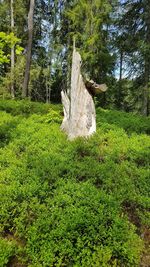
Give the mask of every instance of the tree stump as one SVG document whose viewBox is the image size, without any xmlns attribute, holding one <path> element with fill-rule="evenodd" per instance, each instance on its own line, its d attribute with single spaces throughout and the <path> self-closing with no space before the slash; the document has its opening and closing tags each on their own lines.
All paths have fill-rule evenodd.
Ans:
<svg viewBox="0 0 150 267">
<path fill-rule="evenodd" d="M 66 91 L 61 92 L 62 101 L 64 112 L 64 118 L 60 129 L 64 130 L 67 134 L 69 139 L 73 139 L 77 137 L 87 137 L 93 134 L 96 130 L 96 116 L 95 107 L 93 99 L 93 94 L 107 91 L 107 87 L 105 84 L 101 85 L 96 84 L 93 80 L 88 80 L 84 81 L 81 72 L 81 58 L 80 54 L 76 50 L 74 45 L 72 60 L 71 83 L 71 88 L 69 96 Z"/>
</svg>

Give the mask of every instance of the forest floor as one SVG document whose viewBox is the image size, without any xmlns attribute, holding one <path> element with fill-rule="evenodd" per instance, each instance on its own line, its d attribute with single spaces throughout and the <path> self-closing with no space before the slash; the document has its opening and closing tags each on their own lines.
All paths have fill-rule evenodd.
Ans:
<svg viewBox="0 0 150 267">
<path fill-rule="evenodd" d="M 0 207 L 1 211 L 0 222 L 0 267 L 50 267 L 54 266 L 79 267 L 107 267 L 111 266 L 130 267 L 138 266 L 145 267 L 150 267 L 150 135 L 150 119 L 128 113 L 97 108 L 97 133 L 88 139 L 80 138 L 73 141 L 68 141 L 66 136 L 60 129 L 62 118 L 62 105 L 52 105 L 22 101 L 0 100 L 0 195 Z"/>
</svg>

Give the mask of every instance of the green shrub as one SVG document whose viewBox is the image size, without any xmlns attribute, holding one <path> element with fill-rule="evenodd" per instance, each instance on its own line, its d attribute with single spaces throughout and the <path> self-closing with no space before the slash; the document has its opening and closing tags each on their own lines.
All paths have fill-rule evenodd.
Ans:
<svg viewBox="0 0 150 267">
<path fill-rule="evenodd" d="M 12 135 L 19 122 L 18 120 L 21 120 L 21 118 L 15 118 L 5 112 L 1 112 L 0 130 L 0 147 L 2 147 L 7 144 L 8 144 L 12 137 Z"/>
<path fill-rule="evenodd" d="M 28 100 L 0 100 L 0 110 L 4 110 L 7 112 L 12 114 L 13 115 L 22 115 L 20 114 L 26 115 L 35 114 L 33 113 L 40 114 L 44 114 L 48 113 L 49 109 L 51 108 L 57 111 L 60 110 L 60 106 L 59 105 L 45 104 L 36 102 L 32 102 Z"/>
<path fill-rule="evenodd" d="M 131 267 L 138 266 L 143 247 L 143 243 L 140 236 L 142 227 L 150 226 L 149 207 L 150 188 L 149 181 L 150 174 L 149 159 L 150 136 L 140 133 L 148 131 L 147 118 L 141 122 L 141 117 L 112 111 L 98 110 L 98 132 L 88 139 L 79 138 L 70 142 L 64 133 L 60 131 L 60 124 L 62 119 L 60 106 L 47 105 L 39 103 L 32 103 L 24 101 L 2 101 L 0 105 L 2 110 L 1 129 L 3 139 L 0 154 L 1 171 L 0 176 L 0 207 L 1 211 L 0 224 L 1 235 L 7 238 L 7 234 L 11 233 L 24 243 L 20 257 L 25 260 L 30 267 L 71 266 L 83 267 L 100 266 L 127 266 Z M 2 251 L 6 249 L 6 265 L 11 256 L 17 253 L 9 243 L 2 242 Z M 142 124 L 146 126 L 142 130 Z M 130 119 L 125 121 L 124 117 Z"/>
<path fill-rule="evenodd" d="M 10 259 L 14 254 L 15 256 L 15 246 L 12 241 L 9 241 L 4 239 L 0 239 L 0 267 L 2 267 L 9 266 L 7 265 L 10 260 Z"/>
<path fill-rule="evenodd" d="M 100 108 L 97 108 L 97 122 L 99 126 L 103 125 L 103 123 L 107 123 L 110 125 L 115 125 L 118 127 L 125 129 L 126 132 L 130 134 L 130 133 L 134 132 L 141 133 L 145 133 L 150 134 L 150 117 L 146 117 L 134 115 L 130 113 L 123 112 L 114 110 L 104 110 Z"/>
<path fill-rule="evenodd" d="M 138 263 L 140 254 L 142 247 L 142 243 L 138 237 L 134 232 L 133 226 L 129 224 L 127 220 L 119 215 L 119 207 L 112 197 L 110 197 L 104 193 L 99 191 L 89 182 L 82 183 L 82 185 L 75 182 L 60 181 L 55 191 L 54 189 L 53 198 L 47 198 L 47 205 L 39 205 L 38 217 L 32 225 L 28 228 L 27 253 L 35 264 L 41 264 L 41 266 L 62 266 L 62 264 L 66 266 L 70 265 L 73 266 L 101 266 L 102 263 L 105 266 L 110 266 L 114 259 L 121 265 L 130 266 L 134 266 Z"/>
</svg>

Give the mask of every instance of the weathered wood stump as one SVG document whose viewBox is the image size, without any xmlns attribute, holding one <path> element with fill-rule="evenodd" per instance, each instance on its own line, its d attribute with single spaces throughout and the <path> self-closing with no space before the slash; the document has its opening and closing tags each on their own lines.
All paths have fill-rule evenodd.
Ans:
<svg viewBox="0 0 150 267">
<path fill-rule="evenodd" d="M 85 83 L 81 74 L 81 57 L 74 47 L 72 61 L 71 84 L 70 96 L 64 91 L 61 92 L 62 102 L 64 110 L 64 118 L 60 129 L 64 130 L 67 134 L 69 139 L 73 139 L 80 136 L 83 137 L 87 137 L 96 132 L 96 116 L 95 107 L 92 95 L 98 93 L 107 91 L 107 87 L 105 84 L 101 85 L 96 84 L 93 80 L 86 80 Z"/>
</svg>

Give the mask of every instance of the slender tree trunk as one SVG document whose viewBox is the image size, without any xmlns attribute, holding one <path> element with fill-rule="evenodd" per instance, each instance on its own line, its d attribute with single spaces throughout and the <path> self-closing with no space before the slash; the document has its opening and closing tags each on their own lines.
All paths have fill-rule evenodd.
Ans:
<svg viewBox="0 0 150 267">
<path fill-rule="evenodd" d="M 49 93 L 48 80 L 47 82 L 48 78 L 46 76 L 46 103 L 49 103 L 49 96 L 48 98 Z"/>
<path fill-rule="evenodd" d="M 119 53 L 119 77 L 118 82 L 117 93 L 116 104 L 117 108 L 120 108 L 118 109 L 122 108 L 122 82 L 123 66 L 123 52 L 121 47 L 120 46 Z"/>
<path fill-rule="evenodd" d="M 120 66 L 119 77 L 119 81 L 123 80 L 122 79 L 123 67 L 123 53 L 121 49 L 120 54 Z"/>
<path fill-rule="evenodd" d="M 119 81 L 118 96 L 118 108 L 124 108 L 123 105 L 123 101 L 124 103 L 123 99 L 123 95 L 122 97 L 123 93 L 122 82 L 123 66 L 123 52 L 121 48 L 120 53 L 120 62 L 119 77 Z"/>
<path fill-rule="evenodd" d="M 31 58 L 32 47 L 33 31 L 33 19 L 35 3 L 35 0 L 30 0 L 30 7 L 28 17 L 28 40 L 27 53 L 26 64 L 24 80 L 22 93 L 22 97 L 24 98 L 28 96 L 29 94 L 29 89 L 28 91 L 30 75 Z"/>
<path fill-rule="evenodd" d="M 145 85 L 143 89 L 143 115 L 147 116 L 148 115 L 149 115 L 150 110 L 149 112 L 150 105 L 149 100 L 150 102 L 149 96 L 150 98 L 150 49 L 149 51 L 150 43 L 150 15 L 149 0 L 145 0 L 145 20 L 147 28 L 146 37 L 146 44 L 148 48 L 146 52 L 145 59 Z"/>
<path fill-rule="evenodd" d="M 14 100 L 15 95 L 14 86 L 14 71 L 15 59 L 14 44 L 11 48 L 11 96 Z M 14 29 L 14 13 L 13 4 L 13 0 L 11 0 L 11 30 L 13 33 Z"/>
<path fill-rule="evenodd" d="M 48 71 L 48 72 L 46 76 L 46 103 L 48 103 L 49 105 L 51 98 L 50 100 L 51 96 L 51 88 L 49 78 L 50 80 L 51 73 L 51 69 L 49 64 Z"/>
</svg>

